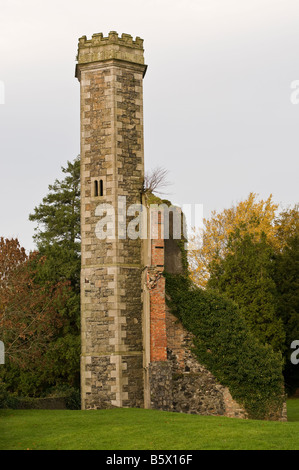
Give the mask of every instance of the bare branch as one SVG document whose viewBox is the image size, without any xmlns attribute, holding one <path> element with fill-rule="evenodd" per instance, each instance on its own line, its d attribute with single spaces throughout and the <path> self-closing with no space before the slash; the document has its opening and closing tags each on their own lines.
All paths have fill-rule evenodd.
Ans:
<svg viewBox="0 0 299 470">
<path fill-rule="evenodd" d="M 168 194 L 160 190 L 172 184 L 166 179 L 168 172 L 169 171 L 164 168 L 160 167 L 157 167 L 153 169 L 146 173 L 144 180 L 144 185 L 143 189 L 145 193 L 146 193 Z"/>
</svg>

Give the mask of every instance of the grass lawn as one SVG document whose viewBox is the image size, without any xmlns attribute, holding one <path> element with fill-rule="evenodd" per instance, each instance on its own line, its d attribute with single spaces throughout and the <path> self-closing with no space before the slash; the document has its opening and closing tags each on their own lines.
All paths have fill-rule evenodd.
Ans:
<svg viewBox="0 0 299 470">
<path fill-rule="evenodd" d="M 241 449 L 288 450 L 299 450 L 299 399 L 288 400 L 288 422 L 270 422 L 250 420 L 241 420 L 223 417 L 201 416 L 157 411 L 153 410 L 129 409 L 97 410 L 84 411 L 36 410 L 0 410 L 0 450 L 24 450 L 28 449 L 53 450 L 197 450 L 209 449 L 218 450 L 224 449 L 237 450 Z"/>
</svg>

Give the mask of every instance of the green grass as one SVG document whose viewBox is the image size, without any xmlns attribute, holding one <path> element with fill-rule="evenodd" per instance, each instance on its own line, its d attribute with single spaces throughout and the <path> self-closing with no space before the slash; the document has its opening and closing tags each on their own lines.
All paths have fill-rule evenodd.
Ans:
<svg viewBox="0 0 299 470">
<path fill-rule="evenodd" d="M 191 415 L 157 411 L 153 410 L 129 409 L 98 410 L 82 411 L 24 410 L 0 410 L 0 450 L 24 450 L 28 449 L 57 450 L 171 450 L 224 449 L 237 450 L 241 449 L 278 450 L 299 450 L 299 400 L 288 400 L 288 422 L 270 422 L 250 420 L 243 420 L 221 417 Z"/>
<path fill-rule="evenodd" d="M 294 422 L 298 421 L 299 423 L 299 399 L 289 399 L 287 402 L 287 407 L 288 421 L 290 422 Z"/>
</svg>

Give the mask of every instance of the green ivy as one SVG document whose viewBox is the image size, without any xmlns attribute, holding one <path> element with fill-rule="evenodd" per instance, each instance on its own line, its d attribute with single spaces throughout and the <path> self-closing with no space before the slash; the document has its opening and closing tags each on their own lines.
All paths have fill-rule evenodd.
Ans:
<svg viewBox="0 0 299 470">
<path fill-rule="evenodd" d="M 206 366 L 221 384 L 228 387 L 234 399 L 246 409 L 249 418 L 256 419 L 269 419 L 281 411 L 284 400 L 284 389 L 282 371 L 282 359 L 280 354 L 273 351 L 270 346 L 263 345 L 255 338 L 239 313 L 237 305 L 217 293 L 203 290 L 194 286 L 186 275 L 171 275 L 165 272 L 167 299 L 172 312 L 182 323 L 184 327 L 194 335 L 194 346 L 193 351 L 199 362 Z"/>
</svg>

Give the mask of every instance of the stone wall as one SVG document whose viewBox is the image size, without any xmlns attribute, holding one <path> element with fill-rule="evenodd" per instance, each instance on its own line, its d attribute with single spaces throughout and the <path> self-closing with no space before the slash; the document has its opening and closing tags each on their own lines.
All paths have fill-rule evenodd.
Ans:
<svg viewBox="0 0 299 470">
<path fill-rule="evenodd" d="M 166 411 L 173 411 L 173 377 L 172 364 L 168 361 L 158 361 L 150 363 L 149 368 L 150 394 L 150 404 L 152 409 L 156 409 Z"/>
<path fill-rule="evenodd" d="M 200 364 L 195 356 L 191 351 L 193 338 L 191 334 L 184 329 L 182 325 L 167 309 L 166 316 L 167 345 L 168 359 L 172 366 L 172 383 L 173 411 L 205 415 L 210 415 L 225 416 L 243 418 L 247 417 L 246 413 L 238 403 L 233 400 L 228 389 L 220 384 L 217 380 L 204 366 Z"/>
</svg>

